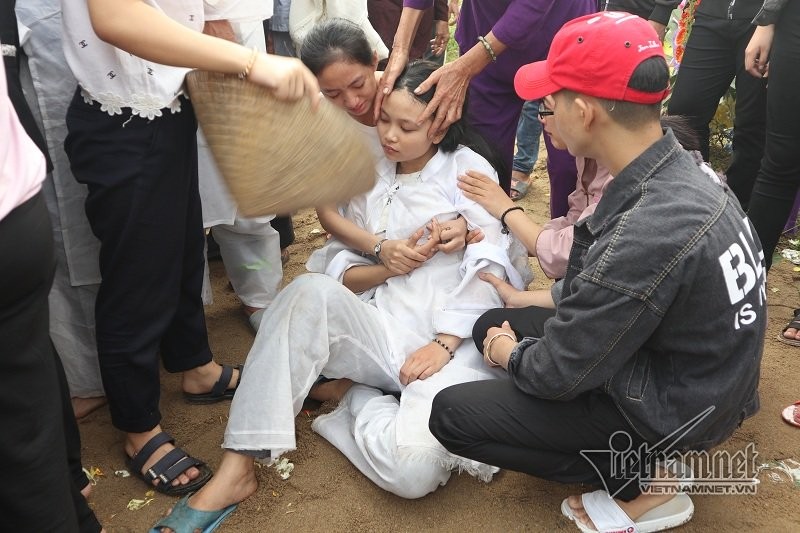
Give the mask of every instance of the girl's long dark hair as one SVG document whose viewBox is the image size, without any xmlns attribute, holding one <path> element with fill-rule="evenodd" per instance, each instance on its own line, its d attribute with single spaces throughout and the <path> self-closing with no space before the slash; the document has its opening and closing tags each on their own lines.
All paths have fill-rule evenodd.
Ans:
<svg viewBox="0 0 800 533">
<path fill-rule="evenodd" d="M 459 120 L 451 124 L 438 146 L 443 152 L 454 152 L 460 144 L 468 147 L 486 159 L 497 172 L 499 177 L 508 173 L 507 165 L 499 155 L 497 150 L 469 125 L 467 119 L 468 103 L 465 98 L 462 110 L 462 115 Z M 412 96 L 425 105 L 430 102 L 434 94 L 436 86 L 422 94 L 416 95 L 413 91 L 434 72 L 440 66 L 435 63 L 423 60 L 411 62 L 396 79 L 393 90 L 403 89 L 409 92 Z"/>
</svg>

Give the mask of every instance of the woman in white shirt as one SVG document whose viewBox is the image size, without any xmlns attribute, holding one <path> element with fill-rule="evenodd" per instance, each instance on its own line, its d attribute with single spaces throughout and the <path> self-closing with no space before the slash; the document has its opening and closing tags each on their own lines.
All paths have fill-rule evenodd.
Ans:
<svg viewBox="0 0 800 533">
<path fill-rule="evenodd" d="M 65 56 L 79 84 L 67 115 L 68 136 L 65 145 L 75 179 L 89 187 L 85 210 L 93 231 L 101 241 L 100 264 L 102 280 L 96 303 L 96 329 L 100 366 L 114 426 L 125 433 L 124 447 L 130 470 L 163 493 L 179 495 L 198 488 L 211 476 L 208 467 L 172 445 L 172 439 L 161 431 L 159 404 L 159 354 L 168 372 L 182 372 L 182 386 L 187 402 L 207 403 L 231 398 L 238 382 L 238 370 L 214 362 L 209 348 L 200 293 L 203 273 L 203 232 L 197 181 L 196 123 L 189 102 L 183 95 L 183 80 L 188 68 L 237 73 L 269 88 L 281 99 L 317 98 L 318 86 L 312 75 L 296 60 L 267 55 L 202 33 L 204 17 L 202 0 L 89 0 L 62 2 Z"/>
</svg>

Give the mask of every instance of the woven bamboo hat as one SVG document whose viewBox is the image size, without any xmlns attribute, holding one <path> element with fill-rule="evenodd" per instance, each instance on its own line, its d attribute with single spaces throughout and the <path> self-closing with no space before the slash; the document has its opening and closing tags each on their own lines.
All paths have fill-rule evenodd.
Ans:
<svg viewBox="0 0 800 533">
<path fill-rule="evenodd" d="M 231 75 L 201 71 L 191 71 L 186 78 L 189 93 L 199 122 L 218 166 L 242 214 L 249 217 L 290 212 L 300 208 L 343 201 L 368 190 L 374 185 L 375 167 L 370 151 L 352 119 L 329 102 L 323 100 L 317 111 L 312 111 L 308 97 L 292 103 L 277 100 L 268 89 Z"/>
</svg>

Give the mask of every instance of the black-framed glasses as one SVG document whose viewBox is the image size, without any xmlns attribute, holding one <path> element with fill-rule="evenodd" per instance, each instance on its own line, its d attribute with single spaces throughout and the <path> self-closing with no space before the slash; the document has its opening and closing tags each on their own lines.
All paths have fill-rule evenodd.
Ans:
<svg viewBox="0 0 800 533">
<path fill-rule="evenodd" d="M 544 108 L 544 109 L 540 107 L 538 113 L 538 115 L 540 119 L 544 119 L 545 117 L 554 115 L 554 111 Z"/>
</svg>

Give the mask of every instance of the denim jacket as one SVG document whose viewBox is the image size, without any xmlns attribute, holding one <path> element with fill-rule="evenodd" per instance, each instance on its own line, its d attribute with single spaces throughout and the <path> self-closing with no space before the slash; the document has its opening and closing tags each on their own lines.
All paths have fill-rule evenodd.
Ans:
<svg viewBox="0 0 800 533">
<path fill-rule="evenodd" d="M 519 389 L 540 398 L 565 401 L 597 388 L 609 395 L 634 429 L 648 442 L 657 443 L 709 408 L 714 408 L 676 444 L 679 449 L 706 449 L 727 439 L 742 420 L 758 410 L 757 384 L 766 322 L 765 272 L 761 247 L 751 225 L 729 190 L 706 177 L 668 129 L 664 136 L 618 174 L 605 193 L 593 215 L 577 223 L 562 295 L 555 317 L 547 322 L 542 339 L 524 338 L 513 350 L 507 371 Z"/>
</svg>

